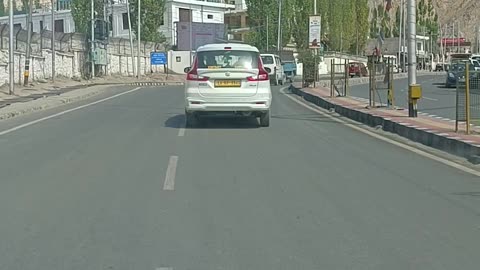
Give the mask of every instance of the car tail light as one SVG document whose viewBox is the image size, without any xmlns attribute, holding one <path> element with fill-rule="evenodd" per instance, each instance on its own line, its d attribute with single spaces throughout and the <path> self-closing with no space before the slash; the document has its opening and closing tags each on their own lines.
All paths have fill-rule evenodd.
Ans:
<svg viewBox="0 0 480 270">
<path fill-rule="evenodd" d="M 187 73 L 187 77 L 186 80 L 189 81 L 208 81 L 209 78 L 204 76 L 199 76 L 198 73 L 198 61 L 196 57 L 194 61 L 193 68 Z"/>
<path fill-rule="evenodd" d="M 259 72 L 257 76 L 253 76 L 247 77 L 247 81 L 265 81 L 269 80 L 269 76 L 267 71 L 264 69 L 263 64 L 260 57 L 258 59 L 258 68 Z"/>
</svg>

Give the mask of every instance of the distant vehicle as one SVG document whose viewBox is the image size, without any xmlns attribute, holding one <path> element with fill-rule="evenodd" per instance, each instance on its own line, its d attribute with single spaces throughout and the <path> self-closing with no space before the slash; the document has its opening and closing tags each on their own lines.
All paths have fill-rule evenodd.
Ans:
<svg viewBox="0 0 480 270">
<path fill-rule="evenodd" d="M 446 64 L 442 62 L 438 62 L 440 63 L 436 63 L 434 71 L 438 71 L 436 72 L 442 71 L 446 71 L 447 69 L 447 64 Z"/>
<path fill-rule="evenodd" d="M 480 54 L 472 54 L 470 57 L 471 60 L 476 60 L 480 62 Z"/>
<path fill-rule="evenodd" d="M 286 79 L 290 81 L 291 82 L 293 82 L 294 77 L 297 75 L 297 69 L 296 71 L 297 65 L 295 61 L 284 61 L 283 63 L 283 67 L 285 75 L 286 75 Z"/>
<path fill-rule="evenodd" d="M 356 76 L 359 77 L 364 77 L 368 76 L 368 71 L 364 63 L 358 62 L 352 62 L 350 63 L 349 64 L 349 74 L 352 78 Z"/>
<path fill-rule="evenodd" d="M 279 56 L 275 54 L 261 54 L 261 58 L 264 66 L 270 69 L 269 75 L 271 82 L 275 85 L 283 85 L 286 79 L 286 76 L 284 72 L 282 62 Z"/>
<path fill-rule="evenodd" d="M 459 81 L 461 82 L 465 80 L 465 70 L 466 66 L 464 62 L 462 63 L 455 63 L 451 65 L 447 73 L 447 75 L 445 87 L 448 88 L 455 87 Z M 469 65 L 469 70 L 474 72 L 475 68 L 473 65 Z M 471 76 L 475 75 L 472 72 Z"/>
<path fill-rule="evenodd" d="M 197 49 L 195 58 L 192 66 L 185 69 L 187 74 L 185 86 L 185 104 L 186 124 L 190 127 L 197 125 L 200 117 L 212 115 L 223 116 L 247 116 L 258 117 L 260 125 L 266 127 L 270 125 L 270 109 L 272 98 L 271 88 L 269 80 L 269 68 L 264 67 L 258 48 L 246 44 L 230 43 L 222 44 L 210 44 L 202 46 Z"/>
</svg>

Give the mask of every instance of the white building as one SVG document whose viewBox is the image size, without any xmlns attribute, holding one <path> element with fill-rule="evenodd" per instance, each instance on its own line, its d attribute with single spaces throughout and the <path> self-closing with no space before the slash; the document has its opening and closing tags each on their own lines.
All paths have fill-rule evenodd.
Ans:
<svg viewBox="0 0 480 270">
<path fill-rule="evenodd" d="M 32 28 L 33 32 L 39 33 L 43 30 L 52 30 L 53 28 L 51 22 L 51 11 L 50 6 L 46 6 L 40 9 L 33 10 L 32 15 Z M 64 9 L 55 11 L 55 26 L 56 32 L 68 33 L 75 32 L 75 27 L 71 13 L 69 9 Z M 19 14 L 14 16 L 14 26 L 20 26 L 24 29 L 27 29 L 27 14 Z M 0 24 L 9 24 L 9 16 L 4 16 L 0 18 Z"/>
<path fill-rule="evenodd" d="M 224 24 L 224 15 L 227 10 L 235 9 L 235 0 L 166 0 L 165 4 L 164 23 L 159 30 L 166 37 L 168 44 L 176 45 L 176 22 L 187 22 L 212 23 Z"/>
</svg>

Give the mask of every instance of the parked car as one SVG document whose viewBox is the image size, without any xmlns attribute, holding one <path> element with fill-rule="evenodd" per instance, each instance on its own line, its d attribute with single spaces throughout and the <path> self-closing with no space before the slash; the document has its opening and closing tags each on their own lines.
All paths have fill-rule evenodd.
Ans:
<svg viewBox="0 0 480 270">
<path fill-rule="evenodd" d="M 356 76 L 359 77 L 363 77 L 368 76 L 368 72 L 366 67 L 364 63 L 358 62 L 353 62 L 349 63 L 349 74 L 352 78 Z"/>
<path fill-rule="evenodd" d="M 270 109 L 272 98 L 271 88 L 269 80 L 269 69 L 264 67 L 259 51 L 256 47 L 244 44 L 230 43 L 204 45 L 198 48 L 194 59 L 193 66 L 185 69 L 187 75 L 185 85 L 185 105 L 186 123 L 189 127 L 197 125 L 200 117 L 212 115 L 221 116 L 243 116 L 258 117 L 260 125 L 265 127 L 270 125 Z"/>
<path fill-rule="evenodd" d="M 261 54 L 261 57 L 264 67 L 269 68 L 270 72 L 269 73 L 270 81 L 275 85 L 283 85 L 286 80 L 286 76 L 284 72 L 282 62 L 279 56 L 275 54 Z"/>
</svg>

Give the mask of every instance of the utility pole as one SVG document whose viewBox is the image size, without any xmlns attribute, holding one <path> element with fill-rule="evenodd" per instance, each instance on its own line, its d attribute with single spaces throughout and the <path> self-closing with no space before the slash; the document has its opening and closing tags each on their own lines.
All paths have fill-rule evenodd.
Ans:
<svg viewBox="0 0 480 270">
<path fill-rule="evenodd" d="M 266 36 L 267 34 L 266 39 L 266 50 L 268 53 L 269 47 L 269 16 L 267 13 L 266 17 L 267 15 L 266 19 L 267 17 L 266 24 Z"/>
<path fill-rule="evenodd" d="M 13 0 L 9 0 L 9 95 L 13 95 L 14 93 L 14 50 L 13 33 L 14 29 L 13 16 Z"/>
<path fill-rule="evenodd" d="M 55 79 L 55 63 L 56 59 L 55 36 L 55 5 L 54 7 L 55 0 L 51 0 L 51 20 L 52 30 L 51 28 L 52 33 L 51 42 L 52 62 L 51 64 L 52 68 L 52 80 L 54 83 Z"/>
<path fill-rule="evenodd" d="M 190 8 L 189 19 L 189 53 L 190 67 L 192 67 L 192 63 L 193 59 L 192 55 L 193 45 L 193 28 L 192 30 L 193 24 L 193 10 L 191 5 L 188 7 Z"/>
<path fill-rule="evenodd" d="M 416 68 L 417 64 L 416 57 L 416 0 L 407 0 L 408 33 L 408 72 L 409 94 L 409 104 L 408 109 L 409 113 L 409 117 L 417 117 L 417 100 L 421 91 L 421 86 L 417 85 L 416 76 Z"/>
<path fill-rule="evenodd" d="M 400 10 L 399 35 L 399 39 L 398 60 L 399 62 L 401 59 L 403 50 L 402 43 L 402 36 L 403 18 L 403 12 L 404 0 L 401 0 L 401 3 L 399 8 Z"/>
<path fill-rule="evenodd" d="M 132 31 L 131 18 L 130 13 L 129 0 L 126 0 L 127 15 L 128 19 L 129 33 L 129 38 L 131 53 L 131 59 L 133 75 L 134 77 L 136 73 L 136 66 L 134 62 L 134 52 Z M 128 74 L 128 70 L 127 68 L 127 72 Z"/>
<path fill-rule="evenodd" d="M 31 38 L 32 32 L 31 34 L 32 28 L 32 8 L 33 0 L 29 0 L 28 12 L 27 19 L 27 35 L 26 56 L 25 61 L 24 82 L 24 86 L 28 86 L 29 72 L 30 63 L 31 43 Z"/>
<path fill-rule="evenodd" d="M 281 48 L 281 20 L 282 4 L 283 0 L 277 0 L 279 1 L 278 12 L 278 22 L 277 45 L 277 52 L 280 52 Z"/>
<path fill-rule="evenodd" d="M 314 87 L 316 87 L 316 83 L 318 78 L 318 62 L 317 64 L 318 49 L 315 48 L 314 51 Z M 314 15 L 317 15 L 317 0 L 314 0 Z M 320 30 L 320 40 L 317 42 L 321 43 L 321 27 Z M 333 70 L 330 72 L 334 72 Z M 321 21 L 320 22 L 321 24 Z"/>
<path fill-rule="evenodd" d="M 138 15 L 137 26 L 138 26 L 137 33 L 138 37 L 137 38 L 137 78 L 140 78 L 141 72 L 141 67 L 140 69 L 141 64 L 140 57 L 141 39 L 141 0 L 138 0 L 138 12 L 137 17 Z"/>
<path fill-rule="evenodd" d="M 404 51 L 403 56 L 402 71 L 405 72 L 406 70 L 407 57 L 407 53 L 408 49 L 407 48 L 407 44 L 406 39 L 407 33 L 406 20 L 407 22 L 406 16 L 407 18 L 406 11 L 406 5 L 405 0 L 404 1 L 404 3 L 402 7 L 403 13 L 404 14 L 403 19 L 403 30 L 404 28 L 403 35 L 403 47 Z"/>
<path fill-rule="evenodd" d="M 104 10 L 103 8 L 104 20 L 103 25 L 106 26 L 106 30 L 104 26 L 103 30 L 104 32 L 107 36 L 107 43 L 108 45 L 109 33 L 109 23 L 107 23 L 108 16 L 107 15 L 107 5 L 109 2 L 108 0 L 104 0 Z M 105 75 L 109 75 L 107 74 L 108 70 L 108 57 L 106 57 L 105 74 Z M 108 55 L 108 46 L 109 45 L 105 46 L 106 51 L 106 55 Z"/>
<path fill-rule="evenodd" d="M 95 76 L 95 58 L 94 60 L 95 52 L 95 38 L 94 34 L 95 22 L 94 0 L 91 0 L 91 78 L 93 79 Z"/>
</svg>

